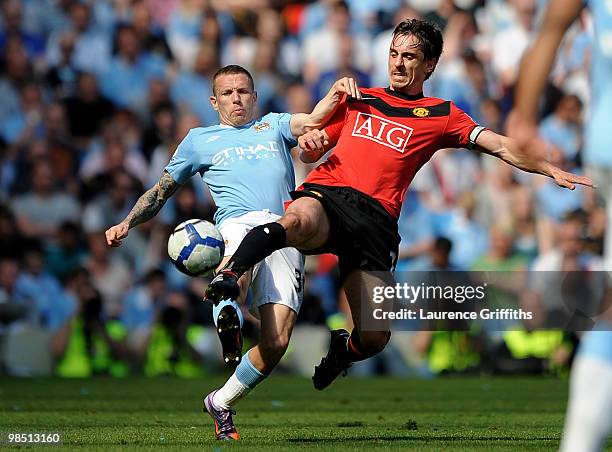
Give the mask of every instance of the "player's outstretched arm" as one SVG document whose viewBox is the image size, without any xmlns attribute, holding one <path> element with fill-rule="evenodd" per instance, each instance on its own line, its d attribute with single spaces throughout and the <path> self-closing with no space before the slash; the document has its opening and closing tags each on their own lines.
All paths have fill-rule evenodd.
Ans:
<svg viewBox="0 0 612 452">
<path fill-rule="evenodd" d="M 559 168 L 542 158 L 535 157 L 533 153 L 528 150 L 524 150 L 516 140 L 502 135 L 497 134 L 489 130 L 484 130 L 478 136 L 476 140 L 476 149 L 499 158 L 512 165 L 524 171 L 540 174 L 553 178 L 559 186 L 573 190 L 576 184 L 593 187 L 593 182 L 588 177 L 580 176 L 565 171 Z"/>
<path fill-rule="evenodd" d="M 356 81 L 350 77 L 345 77 L 336 81 L 324 98 L 319 101 L 310 114 L 300 113 L 292 115 L 290 124 L 292 134 L 298 138 L 310 130 L 320 128 L 328 122 L 340 104 L 345 95 L 357 99 L 361 99 L 361 95 Z"/>
<path fill-rule="evenodd" d="M 129 229 L 147 221 L 155 216 L 163 206 L 168 199 L 172 196 L 181 185 L 172 178 L 168 172 L 164 171 L 163 175 L 157 183 L 140 197 L 125 219 L 120 223 L 108 229 L 105 233 L 108 246 L 115 247 L 121 245 L 122 240 L 128 236 Z"/>
</svg>

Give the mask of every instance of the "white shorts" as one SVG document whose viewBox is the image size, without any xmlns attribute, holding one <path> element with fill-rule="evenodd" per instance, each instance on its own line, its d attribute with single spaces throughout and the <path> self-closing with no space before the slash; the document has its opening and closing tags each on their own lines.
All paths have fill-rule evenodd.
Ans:
<svg viewBox="0 0 612 452">
<path fill-rule="evenodd" d="M 298 314 L 303 298 L 303 282 L 304 256 L 294 248 L 284 248 L 275 252 L 254 266 L 250 288 L 252 292 L 251 302 L 249 308 L 258 317 L 257 307 L 269 303 L 281 304 L 287 306 Z M 238 217 L 225 220 L 218 228 L 225 240 L 225 256 L 233 255 L 243 239 L 251 229 L 257 226 L 275 221 L 281 217 L 268 211 L 254 211 Z"/>
</svg>

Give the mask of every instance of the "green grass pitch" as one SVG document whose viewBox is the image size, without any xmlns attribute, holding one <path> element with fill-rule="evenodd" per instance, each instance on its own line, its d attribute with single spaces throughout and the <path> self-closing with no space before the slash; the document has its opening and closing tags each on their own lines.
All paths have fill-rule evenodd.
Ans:
<svg viewBox="0 0 612 452">
<path fill-rule="evenodd" d="M 243 441 L 231 444 L 214 441 L 212 421 L 201 409 L 201 396 L 224 381 L 219 377 L 196 380 L 161 379 L 24 380 L 0 378 L 0 428 L 6 441 L 7 432 L 61 432 L 64 448 L 88 450 L 207 450 L 217 452 L 229 450 L 267 451 L 319 450 L 323 451 L 388 450 L 448 451 L 463 450 L 556 450 L 560 440 L 567 394 L 567 380 L 540 378 L 444 378 L 433 380 L 378 378 L 362 379 L 351 377 L 340 380 L 323 392 L 314 391 L 309 380 L 283 376 L 273 376 L 239 404 L 235 420 Z"/>
</svg>

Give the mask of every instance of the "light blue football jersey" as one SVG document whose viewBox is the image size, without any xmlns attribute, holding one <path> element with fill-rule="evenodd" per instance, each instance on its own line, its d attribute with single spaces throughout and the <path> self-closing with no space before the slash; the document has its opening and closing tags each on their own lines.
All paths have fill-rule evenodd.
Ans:
<svg viewBox="0 0 612 452">
<path fill-rule="evenodd" d="M 612 124 L 612 0 L 589 0 L 588 4 L 593 19 L 595 32 L 591 66 L 591 98 L 590 115 L 586 125 L 585 147 L 584 160 L 588 164 L 612 168 L 612 140 L 610 134 L 610 128 Z"/>
<path fill-rule="evenodd" d="M 281 216 L 284 212 L 284 202 L 290 200 L 289 192 L 295 188 L 295 177 L 290 149 L 298 143 L 291 133 L 290 126 L 291 115 L 286 113 L 271 113 L 240 127 L 219 125 L 191 129 L 179 146 L 165 169 L 175 181 L 182 184 L 188 181 L 194 174 L 199 173 L 209 188 L 217 207 L 215 222 L 219 226 L 225 219 L 237 217 L 252 211 L 268 210 Z"/>
</svg>

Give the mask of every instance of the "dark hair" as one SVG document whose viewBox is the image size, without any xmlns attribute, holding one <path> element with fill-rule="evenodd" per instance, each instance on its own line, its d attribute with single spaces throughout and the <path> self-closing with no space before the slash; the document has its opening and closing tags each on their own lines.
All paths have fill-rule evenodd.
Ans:
<svg viewBox="0 0 612 452">
<path fill-rule="evenodd" d="M 448 238 L 444 237 L 437 237 L 435 240 L 433 248 L 442 252 L 448 255 L 451 252 L 452 248 L 452 243 Z"/>
<path fill-rule="evenodd" d="M 350 9 L 346 1 L 342 0 L 338 0 L 340 1 L 337 1 L 331 5 L 331 9 L 335 11 L 336 10 L 342 10 L 347 13 L 350 14 Z"/>
<path fill-rule="evenodd" d="M 397 36 L 406 35 L 411 35 L 417 38 L 419 42 L 419 49 L 423 52 L 425 60 L 434 59 L 438 60 L 441 55 L 443 47 L 443 37 L 439 28 L 433 23 L 417 19 L 406 19 L 397 25 L 393 33 L 393 41 Z M 426 80 L 431 74 L 433 70 L 427 75 Z"/>
<path fill-rule="evenodd" d="M 215 94 L 215 84 L 217 78 L 223 75 L 238 74 L 242 74 L 246 75 L 249 80 L 252 90 L 254 90 L 254 83 L 253 78 L 249 71 L 243 67 L 238 65 L 228 65 L 217 70 L 213 76 L 213 94 Z"/>
<path fill-rule="evenodd" d="M 116 28 L 114 32 L 113 39 L 113 55 L 118 54 L 119 50 L 119 35 L 126 32 L 133 33 L 131 34 L 136 35 L 136 31 L 135 27 L 131 24 L 127 23 L 120 23 Z"/>
<path fill-rule="evenodd" d="M 146 273 L 143 279 L 144 283 L 149 283 L 160 279 L 165 281 L 166 277 L 165 273 L 162 269 L 158 268 L 154 268 Z"/>
</svg>

